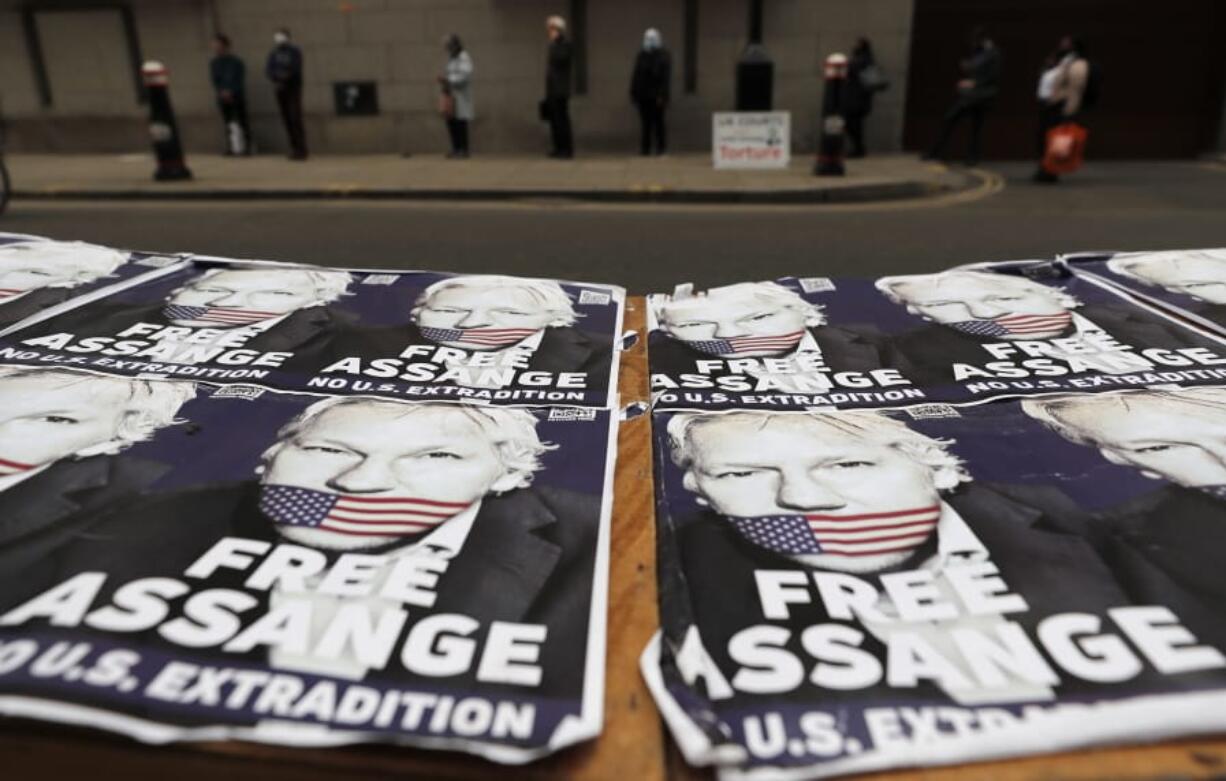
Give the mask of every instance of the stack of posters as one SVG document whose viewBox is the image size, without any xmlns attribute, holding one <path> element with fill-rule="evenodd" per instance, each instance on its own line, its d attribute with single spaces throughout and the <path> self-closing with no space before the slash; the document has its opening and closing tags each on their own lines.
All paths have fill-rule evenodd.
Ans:
<svg viewBox="0 0 1226 781">
<path fill-rule="evenodd" d="M 642 656 L 643 672 L 686 759 L 718 768 L 723 779 L 799 779 L 894 767 L 960 762 L 1108 743 L 1226 730 L 1226 577 L 1216 559 L 1226 540 L 1226 342 L 1177 311 L 1065 262 L 1022 261 L 871 280 L 792 278 L 650 297 L 661 631 Z"/>
<path fill-rule="evenodd" d="M 0 338 L 0 713 L 115 730 L 146 741 L 235 738 L 293 745 L 381 742 L 461 750 L 509 763 L 524 762 L 599 733 L 602 717 L 609 524 L 616 436 L 616 349 L 625 295 L 620 288 L 514 277 L 355 270 L 191 257 L 159 273 L 28 321 Z"/>
</svg>

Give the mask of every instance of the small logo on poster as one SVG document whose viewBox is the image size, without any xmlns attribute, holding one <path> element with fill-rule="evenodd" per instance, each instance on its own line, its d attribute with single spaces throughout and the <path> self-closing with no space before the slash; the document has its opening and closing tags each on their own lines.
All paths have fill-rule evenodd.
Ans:
<svg viewBox="0 0 1226 781">
<path fill-rule="evenodd" d="M 807 278 L 799 278 L 798 281 L 802 291 L 806 293 L 825 292 L 835 291 L 836 287 L 832 279 L 825 277 L 811 277 Z"/>
<path fill-rule="evenodd" d="M 550 410 L 548 420 L 553 421 L 591 421 L 596 419 L 597 410 L 588 409 L 555 408 Z"/>
<path fill-rule="evenodd" d="M 921 404 L 905 408 L 912 419 L 951 418 L 958 418 L 962 416 L 954 406 L 946 404 Z"/>
<path fill-rule="evenodd" d="M 363 279 L 362 284 L 367 285 L 390 285 L 394 283 L 399 276 L 395 274 L 369 274 Z"/>
<path fill-rule="evenodd" d="M 607 305 L 611 302 L 611 297 L 608 293 L 603 293 L 587 290 L 581 290 L 579 297 L 579 305 Z"/>
<path fill-rule="evenodd" d="M 266 389 L 255 386 L 247 385 L 231 385 L 219 388 L 212 394 L 211 398 L 237 398 L 247 400 L 253 400 L 257 399 L 266 393 Z"/>
</svg>

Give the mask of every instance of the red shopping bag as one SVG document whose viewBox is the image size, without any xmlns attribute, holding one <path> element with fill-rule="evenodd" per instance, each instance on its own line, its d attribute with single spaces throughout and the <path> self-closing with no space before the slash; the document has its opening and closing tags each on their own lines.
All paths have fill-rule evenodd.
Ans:
<svg viewBox="0 0 1226 781">
<path fill-rule="evenodd" d="M 1080 168 L 1084 160 L 1084 153 L 1088 132 L 1084 127 L 1073 122 L 1066 122 L 1050 129 L 1046 138 L 1046 148 L 1042 163 L 1043 169 L 1052 174 L 1064 174 L 1073 172 Z"/>
</svg>

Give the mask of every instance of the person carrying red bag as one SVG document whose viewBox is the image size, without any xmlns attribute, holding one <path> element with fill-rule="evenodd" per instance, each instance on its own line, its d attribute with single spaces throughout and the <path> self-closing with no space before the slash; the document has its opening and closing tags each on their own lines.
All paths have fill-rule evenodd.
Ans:
<svg viewBox="0 0 1226 781">
<path fill-rule="evenodd" d="M 1039 183 L 1057 183 L 1061 173 L 1068 173 L 1080 167 L 1088 131 L 1076 120 L 1086 107 L 1085 101 L 1091 78 L 1091 65 L 1085 54 L 1085 44 L 1081 39 L 1067 35 L 1061 39 L 1056 55 L 1058 61 L 1045 91 L 1049 92 L 1042 103 L 1039 123 L 1040 163 L 1032 178 Z"/>
</svg>

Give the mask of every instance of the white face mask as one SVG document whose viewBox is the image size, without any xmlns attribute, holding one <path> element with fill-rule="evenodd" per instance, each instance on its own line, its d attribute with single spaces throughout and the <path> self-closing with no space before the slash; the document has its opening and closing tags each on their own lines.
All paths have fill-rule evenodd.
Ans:
<svg viewBox="0 0 1226 781">
<path fill-rule="evenodd" d="M 289 40 L 288 36 L 283 33 L 278 32 L 273 35 L 273 40 L 276 45 L 286 44 Z"/>
</svg>

